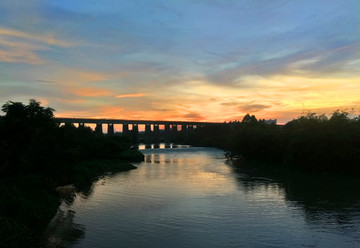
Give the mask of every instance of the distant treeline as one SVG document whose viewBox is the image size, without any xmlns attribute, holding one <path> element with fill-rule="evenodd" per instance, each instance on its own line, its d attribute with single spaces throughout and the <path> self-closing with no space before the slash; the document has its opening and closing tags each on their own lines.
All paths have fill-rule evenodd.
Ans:
<svg viewBox="0 0 360 248">
<path fill-rule="evenodd" d="M 235 122 L 220 124 L 217 126 L 207 126 L 199 129 L 191 136 L 191 143 L 196 145 L 220 147 L 230 152 L 232 156 L 247 160 L 258 160 L 277 165 L 300 168 L 310 171 L 315 171 L 346 174 L 349 175 L 360 176 L 360 117 L 350 118 L 347 112 L 336 111 L 329 117 L 312 113 L 293 120 L 282 126 L 271 124 L 266 124 L 264 120 L 257 120 L 255 116 L 247 114 L 241 122 Z"/>
<path fill-rule="evenodd" d="M 49 221 L 55 214 L 60 201 L 55 189 L 58 185 L 74 184 L 79 185 L 89 183 L 97 176 L 101 175 L 104 171 L 125 170 L 134 168 L 128 161 L 143 161 L 143 155 L 136 150 L 131 149 L 131 144 L 128 139 L 120 136 L 108 136 L 97 134 L 88 127 L 77 128 L 72 125 L 59 126 L 53 119 L 53 109 L 43 107 L 36 100 L 30 100 L 28 105 L 18 102 L 8 102 L 2 106 L 2 110 L 5 114 L 0 120 L 0 247 L 37 247 L 36 239 Z"/>
</svg>

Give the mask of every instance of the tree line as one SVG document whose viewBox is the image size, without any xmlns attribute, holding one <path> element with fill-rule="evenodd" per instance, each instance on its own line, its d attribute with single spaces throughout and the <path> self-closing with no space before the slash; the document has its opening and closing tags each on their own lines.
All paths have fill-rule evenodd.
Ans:
<svg viewBox="0 0 360 248">
<path fill-rule="evenodd" d="M 314 171 L 345 174 L 356 176 L 360 176 L 360 117 L 355 117 L 351 118 L 347 112 L 340 111 L 336 111 L 329 117 L 312 113 L 302 116 L 291 121 L 282 126 L 273 124 L 266 124 L 264 120 L 257 120 L 255 116 L 247 114 L 241 122 L 235 122 L 220 124 L 217 126 L 208 126 L 200 128 L 194 133 L 191 142 L 196 145 L 220 147 L 228 151 L 237 158 L 248 160 L 255 160 L 264 161 L 273 165 L 300 168 L 309 171 Z"/>
<path fill-rule="evenodd" d="M 54 109 L 42 106 L 35 100 L 30 100 L 28 104 L 17 102 L 7 102 L 1 107 L 5 115 L 0 118 L 0 247 L 39 247 L 37 238 L 57 210 L 60 200 L 55 188 L 60 185 L 73 184 L 79 185 L 91 183 L 94 178 L 109 170 L 126 170 L 134 168 L 128 161 L 143 161 L 143 155 L 136 150 L 132 149 L 130 139 L 118 135 L 110 136 L 96 133 L 86 126 L 75 127 L 72 123 L 61 126 L 54 119 Z M 254 115 L 246 115 L 241 121 L 201 127 L 194 130 L 186 140 L 191 144 L 201 146 L 213 146 L 228 150 L 231 157 L 244 160 L 257 160 L 278 166 L 284 166 L 312 171 L 327 172 L 360 176 L 360 117 L 351 118 L 347 112 L 336 111 L 329 117 L 312 113 L 293 120 L 284 125 L 266 124 L 264 120 L 257 120 Z"/>
</svg>

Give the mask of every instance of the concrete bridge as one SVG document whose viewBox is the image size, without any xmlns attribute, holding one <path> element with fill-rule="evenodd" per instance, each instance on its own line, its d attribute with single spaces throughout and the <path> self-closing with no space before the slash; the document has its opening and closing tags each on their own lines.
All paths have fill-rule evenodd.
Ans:
<svg viewBox="0 0 360 248">
<path fill-rule="evenodd" d="M 127 136 L 131 136 L 134 141 L 138 140 L 139 125 L 144 125 L 145 135 L 145 142 L 159 142 L 160 138 L 160 132 L 163 131 L 164 135 L 165 141 L 169 141 L 175 137 L 180 133 L 184 136 L 187 136 L 188 133 L 192 132 L 193 129 L 209 125 L 216 125 L 221 123 L 211 122 L 202 122 L 180 121 L 172 121 L 150 120 L 133 120 L 111 119 L 78 118 L 68 118 L 56 117 L 55 119 L 58 123 L 63 124 L 69 123 L 72 124 L 78 124 L 79 126 L 83 126 L 86 124 L 96 124 L 95 131 L 99 133 L 103 133 L 103 124 L 107 125 L 107 133 L 110 135 L 114 135 L 115 125 L 118 124 L 122 125 L 122 133 Z M 160 128 L 160 125 L 163 126 L 163 129 Z M 179 130 L 178 126 L 182 128 Z"/>
</svg>

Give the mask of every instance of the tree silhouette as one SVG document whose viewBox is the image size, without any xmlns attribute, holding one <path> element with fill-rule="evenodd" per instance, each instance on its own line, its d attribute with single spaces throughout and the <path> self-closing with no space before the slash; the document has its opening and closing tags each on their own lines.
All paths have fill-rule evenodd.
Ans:
<svg viewBox="0 0 360 248">
<path fill-rule="evenodd" d="M 45 226 L 55 213 L 59 203 L 59 197 L 55 191 L 56 186 L 67 184 L 88 184 L 105 171 L 134 169 L 127 161 L 133 160 L 140 160 L 144 157 L 138 151 L 130 150 L 130 142 L 122 137 L 97 135 L 88 127 L 77 128 L 72 125 L 59 126 L 53 117 L 54 109 L 42 106 L 35 100 L 31 99 L 28 105 L 18 102 L 7 101 L 0 109 L 6 114 L 0 118 L 0 241 L 0 247 L 38 247 L 36 240 Z"/>
</svg>

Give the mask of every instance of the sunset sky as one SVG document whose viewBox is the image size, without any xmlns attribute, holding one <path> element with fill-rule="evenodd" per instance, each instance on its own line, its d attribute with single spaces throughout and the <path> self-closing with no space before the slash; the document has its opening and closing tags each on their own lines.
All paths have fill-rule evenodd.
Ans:
<svg viewBox="0 0 360 248">
<path fill-rule="evenodd" d="M 281 124 L 307 112 L 330 113 L 339 108 L 355 114 L 360 114 L 360 0 L 139 0 L 0 0 L 0 105 L 9 100 L 27 102 L 32 98 L 56 109 L 55 116 L 136 119 L 218 121 L 241 120 L 246 113 L 254 114 L 259 118 L 277 118 Z"/>
</svg>

